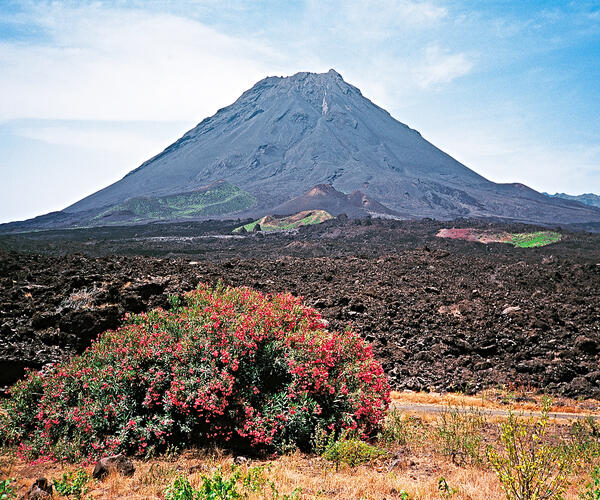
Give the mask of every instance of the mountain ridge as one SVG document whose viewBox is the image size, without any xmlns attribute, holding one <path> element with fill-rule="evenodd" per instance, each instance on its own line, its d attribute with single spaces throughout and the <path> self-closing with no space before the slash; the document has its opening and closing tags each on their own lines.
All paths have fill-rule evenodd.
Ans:
<svg viewBox="0 0 600 500">
<path fill-rule="evenodd" d="M 593 193 L 586 193 L 579 195 L 571 195 L 564 193 L 559 193 L 551 194 L 544 192 L 545 195 L 554 198 L 567 199 L 565 200 L 575 201 L 591 206 L 600 208 L 600 196 Z"/>
</svg>

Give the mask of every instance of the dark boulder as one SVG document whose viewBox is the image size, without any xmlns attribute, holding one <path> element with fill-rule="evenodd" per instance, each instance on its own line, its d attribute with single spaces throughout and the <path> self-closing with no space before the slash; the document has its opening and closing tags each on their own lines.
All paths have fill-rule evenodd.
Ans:
<svg viewBox="0 0 600 500">
<path fill-rule="evenodd" d="M 598 343 L 592 338 L 581 335 L 576 338 L 574 342 L 574 348 L 584 353 L 591 354 L 596 354 L 598 351 Z"/>
<path fill-rule="evenodd" d="M 135 467 L 132 461 L 120 454 L 115 456 L 105 457 L 97 462 L 94 468 L 92 476 L 96 479 L 102 479 L 111 472 L 116 472 L 127 477 L 133 475 L 135 471 Z"/>
<path fill-rule="evenodd" d="M 41 478 L 36 479 L 24 496 L 24 500 L 43 500 L 52 498 L 53 492 L 53 488 L 51 483 L 44 477 L 39 477 Z"/>
</svg>

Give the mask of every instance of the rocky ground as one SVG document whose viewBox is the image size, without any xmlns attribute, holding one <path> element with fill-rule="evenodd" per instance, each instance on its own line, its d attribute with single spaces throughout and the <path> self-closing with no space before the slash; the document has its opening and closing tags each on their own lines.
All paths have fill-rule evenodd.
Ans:
<svg viewBox="0 0 600 500">
<path fill-rule="evenodd" d="M 239 223 L 211 223 L 52 232 L 0 238 L 0 313 L 0 385 L 7 385 L 21 377 L 26 367 L 41 368 L 45 363 L 58 361 L 84 349 L 98 333 L 117 326 L 125 312 L 137 312 L 158 306 L 167 307 L 169 294 L 180 294 L 203 282 L 245 285 L 267 292 L 289 291 L 304 297 L 306 302 L 321 311 L 331 328 L 342 329 L 350 322 L 371 343 L 396 389 L 475 390 L 500 384 L 534 387 L 549 393 L 600 398 L 600 236 L 584 233 L 566 233 L 563 241 L 540 249 L 520 249 L 507 245 L 436 239 L 437 230 L 453 225 L 429 221 L 416 222 L 334 220 L 290 234 L 227 237 Z M 482 227 L 515 232 L 524 227 L 478 224 Z"/>
</svg>

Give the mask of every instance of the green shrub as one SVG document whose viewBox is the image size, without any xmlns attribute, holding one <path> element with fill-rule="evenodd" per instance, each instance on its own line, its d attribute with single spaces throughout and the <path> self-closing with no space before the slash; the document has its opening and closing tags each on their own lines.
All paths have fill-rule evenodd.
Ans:
<svg viewBox="0 0 600 500">
<path fill-rule="evenodd" d="M 71 471 L 63 474 L 61 479 L 53 481 L 54 487 L 59 494 L 68 497 L 72 497 L 76 500 L 80 500 L 88 491 L 88 482 L 90 481 L 90 477 L 85 470 L 81 469 L 77 471 Z"/>
<path fill-rule="evenodd" d="M 351 467 L 370 462 L 386 454 L 384 450 L 374 446 L 355 438 L 348 438 L 343 434 L 340 439 L 330 442 L 323 454 L 323 458 L 336 464 L 336 470 L 339 469 L 340 464 L 345 464 Z"/>
<path fill-rule="evenodd" d="M 200 499 L 199 492 L 192 487 L 187 478 L 183 477 L 177 477 L 172 484 L 167 487 L 165 491 L 165 496 L 166 500 L 195 500 Z"/>
<path fill-rule="evenodd" d="M 586 489 L 580 496 L 580 500 L 600 500 L 600 467 L 595 467 L 591 474 L 591 481 L 586 485 Z"/>
<path fill-rule="evenodd" d="M 485 457 L 485 449 L 482 434 L 482 430 L 485 424 L 485 419 L 481 411 L 471 407 L 449 407 L 443 411 L 437 423 L 435 430 L 441 453 L 452 458 L 453 462 L 457 465 L 462 465 L 466 463 L 481 464 Z"/>
<path fill-rule="evenodd" d="M 194 489 L 186 478 L 178 477 L 165 491 L 165 500 L 234 500 L 248 497 L 250 493 L 260 493 L 262 498 L 274 500 L 295 500 L 300 493 L 300 489 L 295 489 L 291 494 L 284 494 L 280 493 L 273 482 L 266 477 L 265 473 L 269 465 L 249 468 L 246 474 L 242 474 L 237 466 L 232 466 L 231 474 L 228 478 L 224 476 L 220 467 L 210 476 L 202 475 L 202 484 L 199 490 Z"/>
<path fill-rule="evenodd" d="M 11 485 L 16 480 L 13 478 L 7 478 L 9 479 L 0 480 L 0 500 L 7 500 L 11 499 L 16 498 L 16 492 Z"/>
<path fill-rule="evenodd" d="M 8 418 L 5 429 L 20 446 L 20 455 L 31 459 L 66 460 L 78 461 L 116 453 L 148 455 L 174 448 L 216 441 L 234 446 L 252 446 L 282 451 L 296 446 L 309 451 L 315 430 L 319 427 L 338 433 L 348 428 L 365 437 L 375 434 L 389 404 L 389 386 L 380 364 L 374 359 L 371 347 L 352 331 L 332 332 L 325 330 L 320 315 L 289 294 L 267 296 L 247 288 L 201 287 L 185 295 L 185 306 L 177 306 L 171 311 L 158 310 L 130 316 L 122 328 L 104 333 L 85 353 L 44 373 L 33 372 L 10 389 L 10 398 L 5 405 Z"/>
<path fill-rule="evenodd" d="M 508 500 L 530 500 L 559 499 L 568 485 L 568 480 L 573 464 L 573 449 L 564 442 L 554 444 L 549 441 L 547 434 L 549 404 L 545 404 L 541 417 L 527 421 L 519 418 L 510 411 L 507 421 L 500 424 L 502 452 L 498 451 L 492 447 L 488 447 L 488 456 L 491 466 L 498 476 L 503 490 Z"/>
<path fill-rule="evenodd" d="M 237 489 L 237 483 L 241 475 L 238 468 L 232 468 L 232 475 L 228 478 L 224 477 L 220 468 L 211 476 L 213 477 L 202 476 L 203 483 L 199 491 L 199 498 L 209 500 L 233 500 L 242 498 L 242 494 Z"/>
</svg>

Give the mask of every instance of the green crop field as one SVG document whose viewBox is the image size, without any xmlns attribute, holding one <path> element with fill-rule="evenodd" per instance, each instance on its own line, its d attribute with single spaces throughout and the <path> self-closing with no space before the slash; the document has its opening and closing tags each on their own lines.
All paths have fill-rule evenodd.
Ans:
<svg viewBox="0 0 600 500">
<path fill-rule="evenodd" d="M 562 237 L 560 233 L 549 231 L 539 231 L 541 232 L 529 233 L 521 233 L 511 234 L 512 238 L 511 243 L 515 246 L 521 248 L 528 248 L 545 246 L 561 240 Z"/>
</svg>

